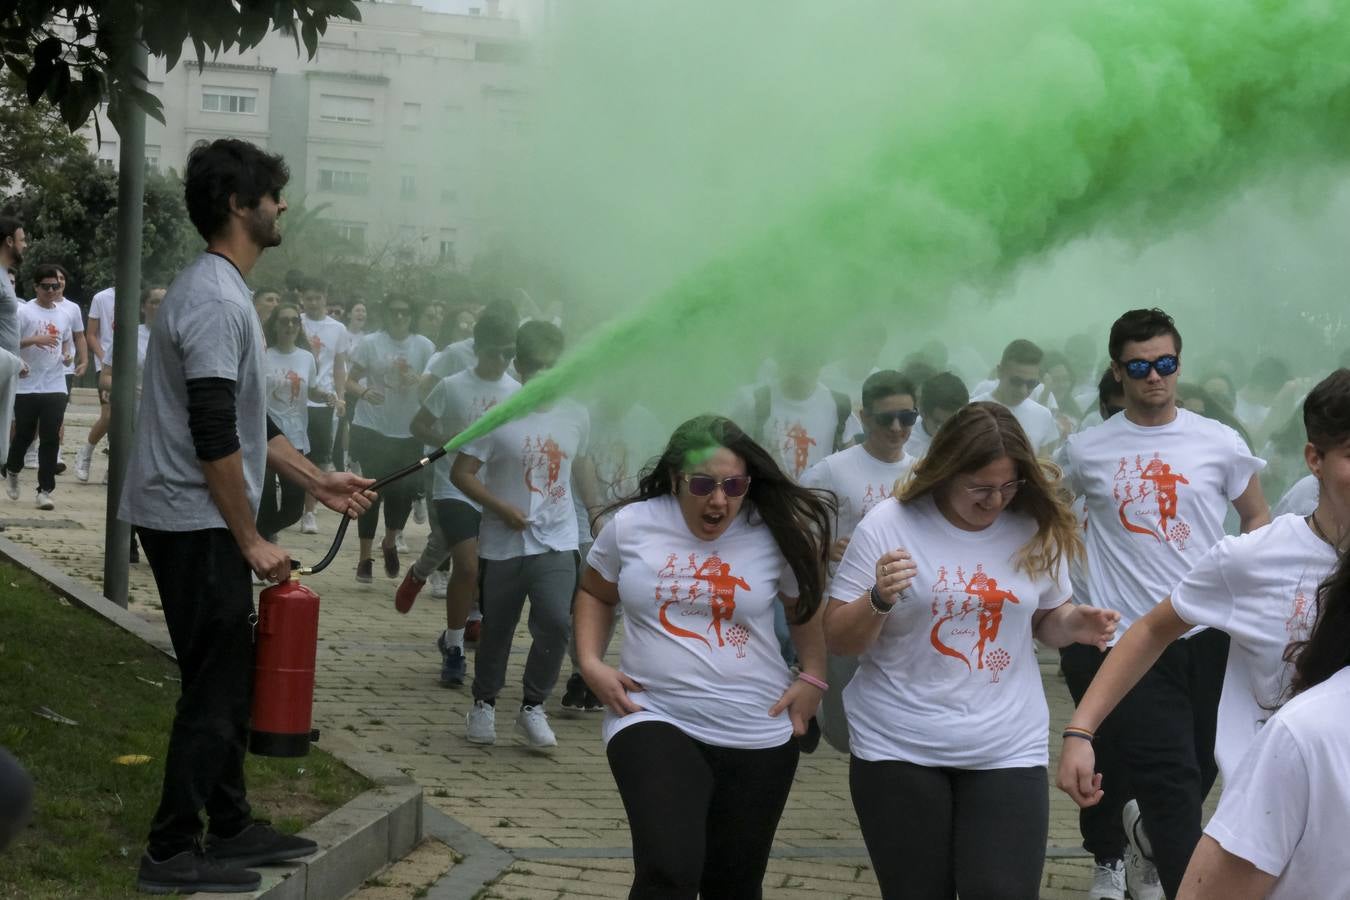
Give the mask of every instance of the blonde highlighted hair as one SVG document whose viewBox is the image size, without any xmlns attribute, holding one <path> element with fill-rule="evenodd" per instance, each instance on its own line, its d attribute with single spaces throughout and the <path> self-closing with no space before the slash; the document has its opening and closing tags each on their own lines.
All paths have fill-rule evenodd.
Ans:
<svg viewBox="0 0 1350 900">
<path fill-rule="evenodd" d="M 950 489 L 956 476 L 975 472 L 1003 457 L 1011 459 L 1016 467 L 1018 479 L 1024 482 L 1006 509 L 1030 516 L 1038 526 L 1035 536 L 1018 552 L 1017 567 L 1031 576 L 1056 575 L 1063 564 L 1081 558 L 1084 551 L 1077 520 L 1070 508 L 1068 496 L 1061 483 L 1062 473 L 1056 465 L 1037 458 L 1031 444 L 1011 411 L 999 404 L 987 401 L 968 404 L 947 420 L 938 431 L 926 455 L 903 482 L 896 485 L 895 494 L 903 505 L 933 494 L 936 499 Z"/>
</svg>

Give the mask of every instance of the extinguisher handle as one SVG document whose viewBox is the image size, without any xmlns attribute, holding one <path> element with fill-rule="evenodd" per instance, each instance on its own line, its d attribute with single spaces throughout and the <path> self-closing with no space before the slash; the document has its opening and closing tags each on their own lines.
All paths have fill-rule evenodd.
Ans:
<svg viewBox="0 0 1350 900">
<path fill-rule="evenodd" d="M 446 455 L 447 451 L 442 447 L 404 468 L 375 481 L 367 490 L 378 492 L 383 487 L 421 470 L 435 461 Z M 316 574 L 327 568 L 336 558 L 352 519 L 343 515 L 333 541 L 324 557 L 316 564 L 310 567 L 299 567 L 299 573 L 305 575 Z"/>
</svg>

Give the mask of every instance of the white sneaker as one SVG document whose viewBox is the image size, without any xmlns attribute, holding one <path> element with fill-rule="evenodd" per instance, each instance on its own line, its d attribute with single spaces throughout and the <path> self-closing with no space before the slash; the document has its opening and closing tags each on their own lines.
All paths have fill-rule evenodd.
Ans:
<svg viewBox="0 0 1350 900">
<path fill-rule="evenodd" d="M 35 468 L 39 465 L 38 452 L 35 444 L 34 448 L 30 448 L 27 452 L 24 458 L 24 464 L 25 468 Z"/>
<path fill-rule="evenodd" d="M 427 505 L 424 497 L 418 497 L 414 502 L 412 509 L 412 516 L 415 523 L 419 524 L 426 524 L 427 520 Z"/>
<path fill-rule="evenodd" d="M 313 512 L 306 512 L 302 515 L 301 524 L 301 534 L 317 534 L 318 532 L 316 517 Z"/>
<path fill-rule="evenodd" d="M 1088 895 L 1089 900 L 1125 900 L 1126 880 L 1124 864 L 1123 860 L 1115 860 L 1108 863 L 1095 862 L 1093 869 L 1093 876 L 1092 885 Z"/>
<path fill-rule="evenodd" d="M 466 720 L 467 727 L 466 736 L 468 742 L 481 745 L 494 745 L 496 740 L 495 725 L 495 707 L 483 701 L 475 701 L 473 707 L 467 715 Z"/>
<path fill-rule="evenodd" d="M 75 463 L 75 473 L 77 480 L 83 483 L 89 481 L 92 459 L 93 447 L 87 443 L 77 451 Z"/>
<path fill-rule="evenodd" d="M 556 747 L 557 743 L 556 737 L 548 722 L 543 705 L 522 707 L 516 718 L 515 725 L 516 731 L 525 738 L 526 743 L 533 748 L 545 748 Z"/>
<path fill-rule="evenodd" d="M 56 507 L 50 495 L 46 492 L 39 490 L 36 495 L 36 508 L 43 510 L 52 510 Z"/>
<path fill-rule="evenodd" d="M 445 598 L 447 595 L 448 582 L 449 578 L 448 574 L 439 570 L 433 570 L 428 580 L 430 588 L 430 595 L 434 598 Z"/>
<path fill-rule="evenodd" d="M 404 539 L 402 532 L 400 532 L 396 535 L 395 546 L 396 551 L 401 554 L 409 554 L 409 548 Z"/>
<path fill-rule="evenodd" d="M 1151 848 L 1141 819 L 1141 815 L 1137 801 L 1131 800 L 1123 808 L 1122 819 L 1127 841 L 1125 852 L 1124 865 L 1127 886 L 1133 900 L 1164 900 L 1165 894 L 1161 886 L 1157 870 L 1151 858 Z"/>
<path fill-rule="evenodd" d="M 19 500 L 21 495 L 18 477 L 18 473 L 6 473 L 5 479 L 6 485 L 6 493 L 11 500 Z"/>
</svg>

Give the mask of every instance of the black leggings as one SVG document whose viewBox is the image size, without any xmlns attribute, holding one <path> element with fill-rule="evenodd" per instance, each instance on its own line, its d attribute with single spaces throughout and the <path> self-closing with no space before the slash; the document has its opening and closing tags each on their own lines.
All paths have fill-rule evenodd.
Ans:
<svg viewBox="0 0 1350 900">
<path fill-rule="evenodd" d="M 1049 803 L 1047 770 L 1043 767 L 973 770 L 924 767 L 901 761 L 867 762 L 851 756 L 849 778 L 853 805 L 884 898 L 915 900 L 993 900 L 1035 900 L 1039 895 L 1048 831 Z"/>
<path fill-rule="evenodd" d="M 695 740 L 670 724 L 645 721 L 622 729 L 608 744 L 607 755 L 628 816 L 633 843 L 635 874 L 629 900 L 721 900 L 755 900 L 762 896 L 762 883 L 773 838 L 793 781 L 799 753 L 795 740 L 770 749 L 748 750 L 716 747 Z"/>
<path fill-rule="evenodd" d="M 387 437 L 369 428 L 353 425 L 350 434 L 351 453 L 361 466 L 364 477 L 378 479 L 418 461 L 422 454 L 422 443 L 413 437 L 399 438 Z M 368 511 L 358 519 L 358 536 L 363 539 L 374 539 L 378 525 L 380 506 L 384 505 L 386 530 L 401 531 L 407 522 L 418 487 L 416 476 L 409 476 L 384 487 Z"/>
<path fill-rule="evenodd" d="M 279 531 L 292 525 L 302 517 L 305 493 L 303 488 L 285 479 L 279 479 L 272 467 L 267 466 L 256 524 L 257 531 L 267 540 L 273 541 Z M 278 480 L 280 484 L 280 504 L 277 500 Z"/>
</svg>

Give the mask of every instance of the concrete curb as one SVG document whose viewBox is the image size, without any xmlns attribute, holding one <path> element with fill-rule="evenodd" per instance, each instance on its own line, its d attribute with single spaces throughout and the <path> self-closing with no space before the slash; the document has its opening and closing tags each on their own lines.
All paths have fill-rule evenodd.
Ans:
<svg viewBox="0 0 1350 900">
<path fill-rule="evenodd" d="M 319 843 L 319 852 L 294 864 L 260 869 L 264 880 L 261 890 L 246 894 L 193 894 L 195 898 L 250 897 L 259 900 L 333 900 L 350 894 L 383 868 L 407 855 L 423 838 L 423 788 L 381 756 L 359 749 L 336 734 L 327 734 L 320 747 L 376 784 L 301 833 Z M 76 580 L 10 540 L 0 537 L 0 558 L 35 575 L 59 595 L 87 609 L 142 640 L 169 657 L 175 656 L 166 631 L 109 601 L 91 587 Z"/>
</svg>

